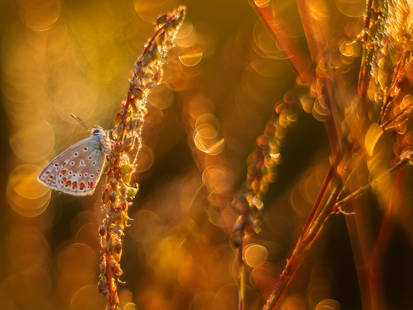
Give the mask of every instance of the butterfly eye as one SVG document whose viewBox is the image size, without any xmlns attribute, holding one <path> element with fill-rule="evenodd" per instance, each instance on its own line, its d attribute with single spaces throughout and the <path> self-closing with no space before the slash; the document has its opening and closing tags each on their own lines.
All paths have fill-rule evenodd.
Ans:
<svg viewBox="0 0 413 310">
<path fill-rule="evenodd" d="M 84 147 L 83 150 L 84 152 L 88 151 L 88 147 Z"/>
<path fill-rule="evenodd" d="M 90 178 L 93 179 L 94 178 L 94 174 L 90 174 Z"/>
<path fill-rule="evenodd" d="M 72 160 L 70 163 L 71 166 L 74 166 L 75 164 L 74 160 L 73 162 Z"/>
<path fill-rule="evenodd" d="M 57 163 L 55 163 L 54 166 L 57 167 L 60 165 Z"/>
<path fill-rule="evenodd" d="M 74 154 L 74 157 L 76 157 L 80 154 L 78 152 L 74 152 L 73 156 Z"/>
<path fill-rule="evenodd" d="M 88 175 L 89 174 L 85 172 L 84 175 L 84 177 L 87 177 Z"/>
<path fill-rule="evenodd" d="M 92 156 L 89 155 L 88 158 L 90 161 L 92 158 Z"/>
<path fill-rule="evenodd" d="M 92 164 L 94 167 L 96 165 L 96 161 L 93 161 Z"/>
</svg>

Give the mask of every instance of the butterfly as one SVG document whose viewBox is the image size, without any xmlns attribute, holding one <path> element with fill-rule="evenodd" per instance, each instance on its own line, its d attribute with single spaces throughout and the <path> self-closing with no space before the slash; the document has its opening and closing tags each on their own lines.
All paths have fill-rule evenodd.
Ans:
<svg viewBox="0 0 413 310">
<path fill-rule="evenodd" d="M 101 176 L 105 162 L 106 156 L 111 150 L 111 141 L 106 131 L 99 126 L 95 126 L 91 131 L 92 135 L 69 147 L 49 162 L 41 172 L 38 177 L 38 181 L 50 188 L 56 190 L 73 195 L 81 196 L 93 194 Z"/>
</svg>

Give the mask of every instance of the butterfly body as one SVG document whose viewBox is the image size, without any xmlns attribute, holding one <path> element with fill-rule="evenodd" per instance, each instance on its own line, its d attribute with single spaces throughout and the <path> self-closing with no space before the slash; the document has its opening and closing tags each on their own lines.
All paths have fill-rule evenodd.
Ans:
<svg viewBox="0 0 413 310">
<path fill-rule="evenodd" d="M 39 175 L 38 180 L 49 188 L 73 195 L 77 195 L 81 196 L 92 195 L 101 176 L 105 162 L 106 155 L 110 152 L 111 148 L 110 140 L 105 130 L 98 126 L 95 126 L 90 137 L 84 139 L 73 145 L 64 151 L 49 162 Z"/>
</svg>

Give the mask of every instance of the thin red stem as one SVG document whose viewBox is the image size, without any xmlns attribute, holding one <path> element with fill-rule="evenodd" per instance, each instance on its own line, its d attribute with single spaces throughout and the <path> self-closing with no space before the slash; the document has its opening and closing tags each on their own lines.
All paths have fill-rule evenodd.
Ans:
<svg viewBox="0 0 413 310">
<path fill-rule="evenodd" d="M 262 8 L 255 6 L 255 10 L 267 26 L 277 41 L 282 50 L 285 54 L 295 70 L 303 81 L 309 85 L 312 80 L 313 80 L 314 76 L 313 71 L 312 73 L 313 64 L 306 54 L 303 52 L 296 42 L 293 41 L 290 35 L 289 35 L 283 22 L 276 12 L 272 8 L 271 6 L 264 7 Z"/>
</svg>

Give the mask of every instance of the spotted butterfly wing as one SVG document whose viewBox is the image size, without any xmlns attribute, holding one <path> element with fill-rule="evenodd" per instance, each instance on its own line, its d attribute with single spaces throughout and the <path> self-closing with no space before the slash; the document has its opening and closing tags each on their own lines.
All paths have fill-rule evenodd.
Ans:
<svg viewBox="0 0 413 310">
<path fill-rule="evenodd" d="M 96 126 L 93 135 L 78 142 L 67 149 L 50 161 L 47 166 L 43 169 L 39 175 L 38 180 L 42 183 L 50 188 L 66 193 L 79 196 L 92 195 L 101 176 L 105 160 L 106 155 L 109 151 L 109 147 L 107 143 L 108 139 L 104 130 Z"/>
</svg>

